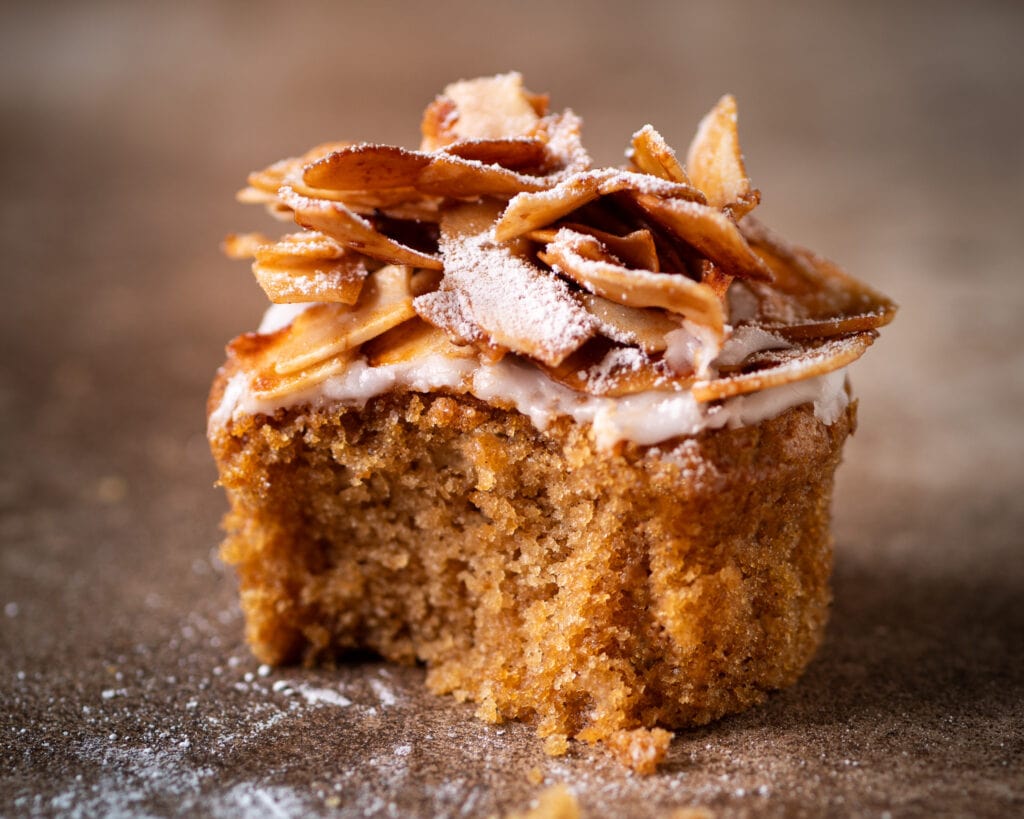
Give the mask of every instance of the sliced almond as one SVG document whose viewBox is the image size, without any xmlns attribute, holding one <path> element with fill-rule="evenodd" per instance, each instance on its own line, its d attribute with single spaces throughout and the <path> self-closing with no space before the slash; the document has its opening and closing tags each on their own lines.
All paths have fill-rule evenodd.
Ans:
<svg viewBox="0 0 1024 819">
<path fill-rule="evenodd" d="M 737 107 L 734 97 L 726 94 L 702 120 L 688 151 L 687 160 L 687 170 L 694 185 L 706 195 L 708 204 L 718 209 L 727 209 L 737 221 L 758 203 L 760 196 L 758 191 L 753 190 L 745 169 L 739 143 L 737 123 Z"/>
<path fill-rule="evenodd" d="M 389 238 L 381 233 L 369 222 L 352 211 L 342 203 L 318 200 L 300 195 L 285 186 L 280 193 L 282 201 L 293 209 L 296 222 L 302 226 L 326 234 L 346 247 L 363 254 L 389 263 L 441 269 L 442 265 L 440 258 L 423 253 Z"/>
<path fill-rule="evenodd" d="M 411 271 L 406 267 L 394 265 L 382 268 L 374 273 L 367 281 L 358 303 L 353 307 L 337 304 L 315 305 L 298 316 L 292 323 L 292 332 L 285 343 L 275 353 L 275 370 L 280 374 L 287 374 L 307 369 L 318 362 L 353 348 L 383 333 L 413 316 L 412 297 L 409 287 Z"/>
<path fill-rule="evenodd" d="M 692 391 L 697 401 L 704 402 L 760 391 L 812 378 L 832 372 L 848 365 L 859 358 L 873 342 L 877 335 L 873 330 L 849 336 L 830 339 L 817 346 L 780 350 L 770 350 L 753 354 L 744 363 L 745 372 L 709 380 L 699 381 L 693 384 Z"/>
<path fill-rule="evenodd" d="M 634 270 L 608 261 L 600 244 L 595 238 L 563 229 L 538 257 L 548 265 L 572 279 L 594 294 L 630 307 L 659 307 L 684 316 L 721 332 L 724 324 L 724 315 L 721 302 L 710 288 L 681 274 L 655 273 L 650 271 Z"/>
<path fill-rule="evenodd" d="M 627 152 L 628 158 L 643 172 L 671 181 L 690 184 L 690 180 L 677 158 L 674 150 L 668 146 L 661 134 L 648 124 L 633 135 L 631 142 L 631 150 Z"/>
</svg>

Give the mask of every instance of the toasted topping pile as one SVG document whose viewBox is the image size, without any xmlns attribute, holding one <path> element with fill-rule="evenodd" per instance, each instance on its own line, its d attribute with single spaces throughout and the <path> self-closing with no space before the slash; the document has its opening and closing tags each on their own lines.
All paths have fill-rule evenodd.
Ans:
<svg viewBox="0 0 1024 819">
<path fill-rule="evenodd" d="M 547 97 L 526 92 L 517 73 L 451 84 L 424 112 L 420 150 L 374 144 L 327 143 L 250 175 L 240 201 L 264 204 L 273 215 L 303 228 L 275 240 L 258 233 L 228 237 L 225 250 L 234 258 L 253 258 L 253 273 L 273 303 L 314 303 L 281 331 L 241 336 L 228 349 L 253 376 L 256 397 L 272 399 L 308 389 L 364 358 L 372 367 L 436 354 L 495 361 L 508 354 L 532 362 L 553 379 L 583 393 L 618 396 L 646 390 L 689 390 L 702 403 L 810 378 L 844 366 L 859 357 L 896 313 L 892 302 L 819 257 L 784 242 L 749 216 L 761 197 L 747 176 L 739 146 L 735 100 L 726 95 L 701 122 L 683 164 L 650 124 L 633 134 L 623 168 L 594 168 L 580 138 L 580 120 L 570 111 L 550 115 Z M 757 341 L 732 356 L 727 341 L 734 336 Z"/>
</svg>

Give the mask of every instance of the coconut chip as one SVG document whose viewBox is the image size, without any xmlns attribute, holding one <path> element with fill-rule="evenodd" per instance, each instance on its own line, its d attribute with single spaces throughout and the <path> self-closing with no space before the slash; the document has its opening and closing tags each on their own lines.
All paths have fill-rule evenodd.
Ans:
<svg viewBox="0 0 1024 819">
<path fill-rule="evenodd" d="M 607 255 L 596 238 L 563 228 L 540 255 L 541 259 L 555 270 L 571 278 L 592 293 L 621 304 L 633 307 L 659 307 L 688 317 L 721 332 L 725 320 L 721 302 L 711 289 L 680 274 L 659 273 L 628 268 Z"/>
<path fill-rule="evenodd" d="M 265 205 L 276 217 L 292 219 L 308 230 L 273 240 L 259 233 L 227 237 L 224 250 L 234 258 L 253 258 L 253 272 L 273 302 L 316 302 L 280 332 L 239 337 L 229 349 L 254 376 L 254 391 L 267 398 L 299 391 L 341 372 L 359 357 L 377 366 L 433 355 L 499 358 L 508 352 L 531 360 L 554 379 L 581 392 L 613 396 L 648 390 L 690 390 L 704 402 L 808 379 L 843 366 L 861 355 L 896 310 L 891 301 L 808 251 L 790 246 L 747 216 L 760 198 L 748 179 L 739 145 L 735 99 L 724 96 L 702 121 L 687 153 L 686 169 L 659 133 L 648 125 L 632 135 L 629 169 L 594 168 L 580 138 L 580 119 L 570 111 L 548 114 L 546 96 L 532 95 L 515 73 L 452 84 L 426 109 L 420 150 L 373 144 L 328 143 L 254 173 L 239 199 Z M 762 333 L 774 343 L 738 360 L 719 354 L 730 331 L 726 321 L 740 332 Z"/>
<path fill-rule="evenodd" d="M 473 321 L 484 330 L 493 343 L 555 366 L 596 332 L 596 322 L 578 303 L 565 283 L 543 271 L 509 245 L 494 241 L 492 226 L 500 208 L 490 203 L 458 205 L 442 217 L 440 247 L 445 273 L 442 288 L 458 290 L 464 298 L 464 304 Z"/>
</svg>

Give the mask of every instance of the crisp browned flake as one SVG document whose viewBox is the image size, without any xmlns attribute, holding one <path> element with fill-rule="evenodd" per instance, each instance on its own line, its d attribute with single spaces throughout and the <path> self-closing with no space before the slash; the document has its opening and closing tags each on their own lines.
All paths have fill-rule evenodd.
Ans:
<svg viewBox="0 0 1024 819">
<path fill-rule="evenodd" d="M 524 191 L 541 191 L 554 184 L 546 178 L 526 174 L 495 164 L 487 164 L 443 151 L 428 154 L 385 145 L 355 145 L 333 153 L 306 167 L 301 180 L 310 191 L 369 192 L 392 189 L 412 189 L 422 194 L 455 198 L 473 198 L 483 196 L 509 197 Z"/>
<path fill-rule="evenodd" d="M 692 391 L 697 401 L 706 402 L 764 390 L 801 381 L 832 372 L 848 365 L 859 358 L 873 342 L 877 335 L 873 330 L 848 336 L 829 339 L 817 345 L 808 345 L 791 349 L 762 351 L 751 355 L 744 363 L 742 372 L 713 379 L 699 381 L 693 384 Z"/>
<path fill-rule="evenodd" d="M 548 265 L 572 279 L 594 294 L 631 307 L 658 307 L 682 315 L 721 333 L 724 323 L 724 314 L 721 302 L 711 289 L 682 275 L 631 269 L 608 259 L 607 253 L 596 238 L 563 228 L 539 256 Z"/>
<path fill-rule="evenodd" d="M 525 239 L 545 245 L 555 240 L 559 230 L 565 228 L 577 233 L 592 236 L 598 240 L 611 257 L 634 268 L 659 272 L 660 268 L 656 245 L 651 232 L 646 229 L 640 229 L 623 236 L 618 235 L 577 222 L 560 222 L 554 226 L 533 230 L 524 235 Z"/>
<path fill-rule="evenodd" d="M 334 302 L 351 305 L 357 301 L 368 270 L 365 257 L 343 247 L 328 237 L 315 232 L 303 232 L 286 235 L 276 242 L 265 242 L 253 249 L 254 262 L 252 268 L 255 277 L 273 303 Z"/>
<path fill-rule="evenodd" d="M 362 350 L 370 366 L 382 366 L 409 362 L 435 355 L 442 356 L 448 359 L 474 359 L 477 355 L 475 349 L 469 346 L 460 346 L 453 343 L 446 332 L 424 321 L 418 317 L 414 317 L 379 336 L 364 345 Z"/>
<path fill-rule="evenodd" d="M 526 135 L 543 128 L 537 118 L 544 118 L 547 113 L 549 99 L 547 94 L 535 94 L 523 89 L 521 75 L 513 73 L 496 77 L 484 78 L 452 84 L 425 109 L 421 125 L 423 151 L 432 151 L 461 140 L 491 139 Z"/>
<path fill-rule="evenodd" d="M 458 139 L 490 139 L 530 135 L 535 128 L 539 119 L 532 97 L 524 90 L 521 75 L 515 71 L 507 74 L 453 83 L 446 87 L 442 95 L 453 102 L 449 130 Z"/>
<path fill-rule="evenodd" d="M 370 276 L 356 305 L 328 304 L 316 304 L 298 316 L 291 325 L 292 332 L 282 339 L 274 354 L 273 368 L 279 374 L 285 375 L 306 369 L 321 361 L 353 348 L 383 333 L 413 316 L 412 297 L 409 287 L 411 272 L 407 267 L 392 265 L 380 269 Z"/>
<path fill-rule="evenodd" d="M 675 152 L 665 141 L 661 134 L 648 124 L 632 136 L 631 148 L 627 153 L 628 158 L 643 172 L 671 181 L 692 184 L 676 156 Z"/>
<path fill-rule="evenodd" d="M 758 255 L 753 252 L 734 221 L 720 211 L 710 206 L 683 199 L 661 198 L 643 193 L 635 196 L 636 203 L 654 220 L 719 266 L 726 274 L 748 279 L 771 281 L 772 273 Z"/>
<path fill-rule="evenodd" d="M 492 164 L 519 171 L 539 172 L 547 156 L 545 141 L 534 137 L 515 137 L 500 139 L 481 139 L 456 142 L 445 146 L 443 151 L 463 159 L 488 165 Z"/>
<path fill-rule="evenodd" d="M 558 365 L 542 368 L 552 380 L 577 391 L 604 397 L 620 397 L 653 390 L 668 392 L 686 391 L 693 382 L 691 375 L 677 376 L 662 359 L 653 358 L 642 350 L 634 347 L 620 347 L 612 345 L 604 339 L 595 339 L 582 347 Z"/>
<path fill-rule="evenodd" d="M 693 184 L 707 195 L 708 204 L 716 208 L 728 210 L 737 221 L 755 207 L 760 197 L 759 192 L 752 188 L 744 166 L 738 135 L 736 101 L 731 95 L 725 95 L 703 119 L 689 148 L 686 167 Z"/>
<path fill-rule="evenodd" d="M 262 233 L 255 232 L 242 234 L 229 234 L 222 243 L 222 250 L 229 258 L 237 260 L 248 259 L 255 257 L 257 249 L 264 245 L 270 244 L 274 241 Z"/>
<path fill-rule="evenodd" d="M 598 321 L 600 334 L 621 343 L 637 346 L 646 352 L 659 352 L 665 349 L 667 345 L 665 335 L 680 328 L 680 322 L 661 310 L 629 307 L 590 293 L 582 293 L 580 299 L 584 306 Z"/>
<path fill-rule="evenodd" d="M 250 173 L 247 180 L 249 187 L 239 192 L 237 199 L 247 203 L 269 203 L 276 199 L 279 188 L 300 175 L 301 171 L 304 166 L 346 146 L 351 143 L 343 142 L 327 142 L 313 147 L 301 156 L 288 158 L 274 163 L 264 169 Z"/>
<path fill-rule="evenodd" d="M 465 298 L 459 291 L 450 289 L 439 289 L 424 294 L 414 298 L 414 309 L 423 320 L 442 331 L 457 345 L 484 345 L 489 343 L 485 331 L 473 320 Z"/>
<path fill-rule="evenodd" d="M 407 150 L 399 147 L 381 144 L 360 144 L 346 146 L 330 153 L 303 167 L 302 181 L 312 188 L 342 192 L 380 190 L 413 187 L 423 169 L 430 164 L 432 155 Z"/>
<path fill-rule="evenodd" d="M 793 246 L 757 222 L 747 219 L 742 224 L 742 229 L 751 246 L 773 272 L 774 280 L 770 286 L 752 282 L 744 283 L 757 302 L 756 323 L 789 338 L 820 338 L 879 328 L 889 323 L 895 316 L 897 307 L 891 300 L 843 271 L 833 263 L 802 248 Z"/>
<path fill-rule="evenodd" d="M 670 182 L 645 174 L 607 168 L 575 174 L 547 190 L 535 193 L 521 193 L 511 200 L 495 226 L 495 235 L 498 241 L 506 241 L 551 224 L 556 221 L 600 197 L 623 191 L 630 191 L 636 194 L 646 193 L 675 200 L 699 202 L 703 200 L 703 194 L 685 183 Z"/>
<path fill-rule="evenodd" d="M 343 374 L 349 367 L 356 356 L 356 350 L 350 349 L 318 362 L 304 369 L 283 375 L 272 368 L 265 367 L 257 372 L 253 379 L 252 388 L 254 397 L 259 400 L 269 400 L 292 394 L 300 393 L 316 386 L 331 377 Z"/>
<path fill-rule="evenodd" d="M 596 332 L 596 322 L 575 299 L 564 282 L 537 267 L 524 255 L 519 255 L 514 247 L 494 241 L 492 227 L 500 205 L 485 202 L 461 205 L 445 213 L 442 219 L 440 249 L 446 274 L 441 288 L 457 290 L 461 296 L 460 303 L 470 319 L 484 331 L 492 343 L 555 366 Z"/>
<path fill-rule="evenodd" d="M 442 265 L 440 258 L 416 250 L 387 237 L 374 227 L 371 223 L 352 211 L 342 203 L 319 200 L 303 196 L 285 186 L 280 193 L 282 201 L 293 209 L 295 222 L 308 229 L 318 231 L 336 240 L 342 245 L 357 252 L 388 263 L 440 269 Z"/>
</svg>

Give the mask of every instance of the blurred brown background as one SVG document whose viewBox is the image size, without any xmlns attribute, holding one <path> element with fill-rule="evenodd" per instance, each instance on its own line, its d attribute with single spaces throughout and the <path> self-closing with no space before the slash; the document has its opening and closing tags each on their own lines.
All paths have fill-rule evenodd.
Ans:
<svg viewBox="0 0 1024 819">
<path fill-rule="evenodd" d="M 1024 278 L 1018 245 L 1024 225 L 1024 5 L 1017 3 L 553 3 L 8 3 L 0 7 L 0 162 L 5 320 L 0 325 L 0 814 L 485 815 L 525 808 L 540 788 L 526 776 L 536 766 L 546 783 L 568 782 L 588 815 L 667 816 L 674 807 L 706 807 L 718 815 L 1007 815 L 1024 813 L 1024 554 L 1024 432 Z M 903 311 L 852 375 L 861 400 L 861 430 L 849 446 L 836 502 L 836 601 L 827 643 L 802 682 L 753 712 L 676 738 L 665 773 L 642 781 L 625 774 L 596 750 L 579 747 L 561 761 L 544 758 L 528 727 L 477 724 L 470 708 L 423 696 L 421 671 L 365 662 L 330 672 L 258 669 L 243 645 L 232 579 L 216 558 L 221 498 L 204 440 L 204 395 L 228 338 L 255 325 L 266 303 L 245 265 L 221 259 L 217 244 L 227 232 L 268 227 L 263 214 L 232 202 L 247 171 L 331 138 L 416 144 L 420 110 L 450 80 L 516 68 L 536 90 L 585 116 L 587 144 L 599 162 L 617 162 L 632 132 L 649 121 L 683 151 L 700 116 L 725 92 L 737 94 L 748 169 L 765 196 L 759 215 L 783 234 L 810 245 L 899 300 Z"/>
</svg>

